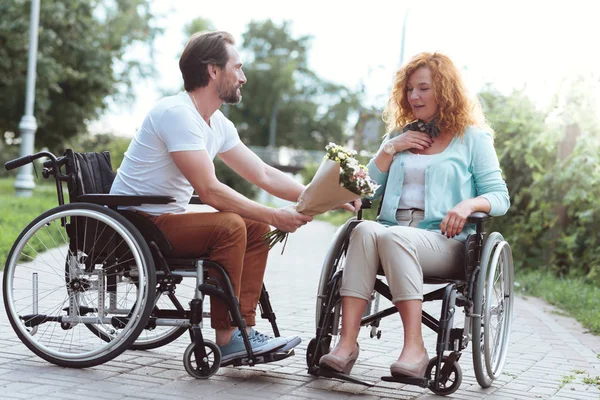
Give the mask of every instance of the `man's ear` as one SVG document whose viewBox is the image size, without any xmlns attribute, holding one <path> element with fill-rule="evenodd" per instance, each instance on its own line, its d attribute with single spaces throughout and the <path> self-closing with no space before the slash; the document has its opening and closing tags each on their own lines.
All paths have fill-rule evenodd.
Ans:
<svg viewBox="0 0 600 400">
<path fill-rule="evenodd" d="M 220 68 L 215 64 L 208 64 L 207 67 L 208 72 L 209 76 L 213 79 L 216 79 L 217 75 L 217 70 Z"/>
</svg>

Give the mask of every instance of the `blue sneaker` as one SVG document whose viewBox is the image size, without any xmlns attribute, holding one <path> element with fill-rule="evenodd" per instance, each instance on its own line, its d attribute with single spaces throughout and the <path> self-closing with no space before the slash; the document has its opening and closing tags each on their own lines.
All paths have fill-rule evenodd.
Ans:
<svg viewBox="0 0 600 400">
<path fill-rule="evenodd" d="M 301 343 L 301 338 L 295 335 L 284 338 L 286 342 L 284 346 L 277 350 L 285 352 L 292 349 Z M 250 335 L 259 340 L 273 340 L 274 338 L 264 334 L 258 332 L 253 329 L 251 329 Z M 276 339 L 282 339 L 281 337 Z"/>
<path fill-rule="evenodd" d="M 273 351 L 285 346 L 287 342 L 284 338 L 269 338 L 265 335 L 256 336 L 251 331 L 249 338 L 250 344 L 254 355 L 259 355 Z M 247 355 L 241 332 L 237 329 L 236 329 L 229 343 L 223 346 L 219 346 L 222 356 L 221 363 L 225 363 L 236 358 L 242 358 Z"/>
</svg>

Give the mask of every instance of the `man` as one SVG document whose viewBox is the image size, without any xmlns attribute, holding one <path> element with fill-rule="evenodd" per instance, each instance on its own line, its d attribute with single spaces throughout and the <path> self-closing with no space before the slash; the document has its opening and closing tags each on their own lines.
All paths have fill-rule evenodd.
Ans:
<svg viewBox="0 0 600 400">
<path fill-rule="evenodd" d="M 246 81 L 239 55 L 231 35 L 225 32 L 194 33 L 186 45 L 179 62 L 186 90 L 177 95 L 163 98 L 150 111 L 130 144 L 111 190 L 113 194 L 132 195 L 171 195 L 177 202 L 164 205 L 145 205 L 135 208 L 152 219 L 170 241 L 176 254 L 182 257 L 209 254 L 211 259 L 219 263 L 228 271 L 235 292 L 238 297 L 242 316 L 246 323 L 254 354 L 261 354 L 282 348 L 286 351 L 301 342 L 299 337 L 271 338 L 250 328 L 255 325 L 255 312 L 260 294 L 269 249 L 261 236 L 270 230 L 269 224 L 291 233 L 313 219 L 295 211 L 293 207 L 275 209 L 252 201 L 220 182 L 215 175 L 213 160 L 216 155 L 227 165 L 244 178 L 279 198 L 295 202 L 305 187 L 281 172 L 267 165 L 243 144 L 234 125 L 218 109 L 223 103 L 236 104 L 241 100 L 241 88 Z M 246 351 L 239 330 L 231 325 L 226 306 L 219 299 L 211 297 L 211 325 L 216 331 L 216 341 L 221 350 L 223 362 L 245 355 Z M 203 202 L 220 211 L 213 213 L 186 213 L 186 207 L 194 189 Z"/>
</svg>

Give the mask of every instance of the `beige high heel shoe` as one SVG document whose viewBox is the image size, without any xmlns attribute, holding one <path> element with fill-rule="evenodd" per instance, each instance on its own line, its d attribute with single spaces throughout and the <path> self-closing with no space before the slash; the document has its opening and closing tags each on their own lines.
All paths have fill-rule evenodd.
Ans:
<svg viewBox="0 0 600 400">
<path fill-rule="evenodd" d="M 356 347 L 350 354 L 348 357 L 341 357 L 330 353 L 322 356 L 319 361 L 320 367 L 328 368 L 345 374 L 349 374 L 353 367 L 358 357 L 360 351 L 358 343 L 356 343 Z"/>
<path fill-rule="evenodd" d="M 426 370 L 429 363 L 429 357 L 427 352 L 420 361 L 416 363 L 409 363 L 397 361 L 391 364 L 390 369 L 392 376 L 403 376 L 418 377 L 420 378 L 425 376 Z"/>
</svg>

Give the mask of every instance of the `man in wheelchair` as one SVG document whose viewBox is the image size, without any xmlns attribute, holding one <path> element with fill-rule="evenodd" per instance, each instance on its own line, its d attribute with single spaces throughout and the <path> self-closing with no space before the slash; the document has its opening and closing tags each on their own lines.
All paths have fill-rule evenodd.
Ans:
<svg viewBox="0 0 600 400">
<path fill-rule="evenodd" d="M 365 308 L 372 295 L 378 273 L 384 273 L 389 285 L 391 300 L 400 314 L 404 330 L 403 348 L 398 358 L 389 368 L 393 377 L 424 377 L 430 360 L 424 344 L 421 326 L 424 276 L 450 280 L 464 275 L 465 238 L 476 230 L 466 221 L 473 212 L 484 212 L 494 216 L 504 215 L 509 207 L 509 197 L 493 144 L 492 130 L 486 125 L 479 103 L 468 96 L 458 70 L 447 56 L 437 53 L 423 53 L 416 56 L 396 73 L 392 94 L 384 115 L 389 131 L 375 156 L 368 165 L 370 176 L 381 185 L 375 197 L 383 196 L 377 221 L 363 221 L 355 226 L 350 236 L 339 294 L 342 298 L 342 317 L 341 338 L 331 352 L 320 357 L 319 367 L 348 375 L 359 355 L 358 334 Z"/>
<path fill-rule="evenodd" d="M 254 354 L 258 355 L 280 349 L 288 350 L 300 343 L 300 337 L 274 338 L 254 331 L 256 309 L 262 286 L 269 248 L 262 237 L 273 226 L 287 232 L 293 232 L 313 218 L 298 213 L 291 207 L 277 209 L 264 206 L 248 199 L 222 183 L 215 176 L 213 161 L 215 155 L 242 177 L 277 197 L 295 202 L 305 187 L 261 160 L 241 142 L 237 130 L 218 108 L 224 103 L 237 104 L 241 99 L 241 88 L 246 81 L 239 55 L 231 35 L 225 32 L 208 32 L 194 34 L 186 44 L 179 63 L 184 82 L 185 91 L 162 99 L 151 109 L 129 147 L 112 186 L 110 194 L 127 195 L 168 195 L 177 199 L 173 204 L 148 204 L 133 208 L 155 223 L 172 244 L 174 253 L 181 257 L 209 255 L 211 260 L 222 265 L 228 273 L 245 322 Z M 211 326 L 216 330 L 216 343 L 220 348 L 223 363 L 247 353 L 239 329 L 231 325 L 226 305 L 216 296 L 211 296 Z M 186 212 L 186 206 L 195 189 L 202 202 L 220 211 L 213 213 Z"/>
</svg>

